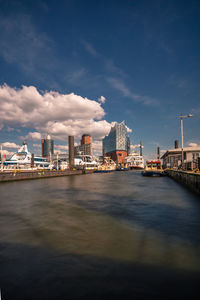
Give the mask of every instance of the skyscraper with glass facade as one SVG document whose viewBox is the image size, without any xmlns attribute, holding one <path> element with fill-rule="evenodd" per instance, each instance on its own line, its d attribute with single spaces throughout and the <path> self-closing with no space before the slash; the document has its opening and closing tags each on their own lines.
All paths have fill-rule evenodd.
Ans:
<svg viewBox="0 0 200 300">
<path fill-rule="evenodd" d="M 41 142 L 41 144 L 42 156 L 47 157 L 51 157 L 49 156 L 54 154 L 54 141 L 52 140 L 50 135 L 47 135 L 46 139 L 42 139 Z"/>
<path fill-rule="evenodd" d="M 117 121 L 113 127 L 111 127 L 110 133 L 106 136 L 104 137 L 103 142 L 103 153 L 108 156 L 109 156 L 115 161 L 119 163 L 122 163 L 124 158 L 128 155 L 130 148 L 130 139 L 128 135 L 127 128 L 125 124 L 125 121 L 118 123 L 117 124 Z"/>
</svg>

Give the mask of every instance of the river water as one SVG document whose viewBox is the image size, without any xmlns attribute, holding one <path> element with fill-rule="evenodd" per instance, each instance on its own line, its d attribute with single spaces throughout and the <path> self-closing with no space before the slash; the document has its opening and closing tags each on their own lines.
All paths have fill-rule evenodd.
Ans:
<svg viewBox="0 0 200 300">
<path fill-rule="evenodd" d="M 199 288 L 200 276 L 200 199 L 189 191 L 168 177 L 154 178 L 142 177 L 140 172 L 135 171 L 100 174 L 75 175 L 66 177 L 14 182 L 0 184 L 0 285 L 2 300 L 25 299 L 144 299 L 194 299 Z"/>
</svg>

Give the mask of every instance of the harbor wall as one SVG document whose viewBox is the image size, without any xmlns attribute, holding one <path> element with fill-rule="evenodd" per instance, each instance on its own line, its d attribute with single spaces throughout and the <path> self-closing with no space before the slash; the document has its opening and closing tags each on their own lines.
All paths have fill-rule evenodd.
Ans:
<svg viewBox="0 0 200 300">
<path fill-rule="evenodd" d="M 0 172 L 0 182 L 14 181 L 23 180 L 37 179 L 44 178 L 58 177 L 65 176 L 74 175 L 78 175 L 90 173 L 94 172 L 91 170 L 69 170 L 57 171 L 43 170 L 25 171 L 19 170 L 21 171 L 18 170 L 9 172 L 6 171 Z"/>
<path fill-rule="evenodd" d="M 165 171 L 167 172 L 168 176 L 174 179 L 178 182 L 187 187 L 194 192 L 200 195 L 200 173 L 189 172 L 183 171 L 169 170 Z"/>
</svg>

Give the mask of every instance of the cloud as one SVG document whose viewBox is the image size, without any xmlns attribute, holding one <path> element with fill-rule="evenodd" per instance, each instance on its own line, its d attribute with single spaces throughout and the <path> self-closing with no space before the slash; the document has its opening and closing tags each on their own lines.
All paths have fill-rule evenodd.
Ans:
<svg viewBox="0 0 200 300">
<path fill-rule="evenodd" d="M 169 84 L 181 89 L 188 89 L 191 84 L 190 84 L 188 79 L 184 78 L 182 78 L 176 75 L 177 74 L 173 74 L 169 76 L 168 82 Z"/>
<path fill-rule="evenodd" d="M 21 147 L 20 146 L 14 143 L 10 142 L 5 142 L 1 144 L 3 148 L 13 149 L 17 149 Z"/>
<path fill-rule="evenodd" d="M 115 65 L 114 61 L 111 59 L 104 59 L 104 64 L 106 71 L 111 72 L 109 73 L 114 73 L 115 75 L 117 74 L 123 77 L 127 77 L 126 73 L 120 68 L 119 67 Z"/>
<path fill-rule="evenodd" d="M 68 145 L 55 145 L 54 148 L 61 150 L 68 150 Z"/>
<path fill-rule="evenodd" d="M 101 56 L 95 49 L 91 44 L 84 40 L 81 41 L 86 51 L 91 55 L 96 58 Z"/>
<path fill-rule="evenodd" d="M 53 44 L 46 34 L 37 31 L 31 20 L 30 16 L 23 14 L 16 14 L 14 15 L 0 18 L 0 28 L 3 30 L 0 30 L 0 55 L 7 63 L 11 64 L 15 64 L 26 73 L 35 73 L 36 69 L 43 67 L 48 70 L 52 64 L 53 60 L 49 59 L 52 55 L 52 48 Z"/>
<path fill-rule="evenodd" d="M 136 102 L 143 103 L 141 104 L 152 106 L 154 106 L 159 103 L 158 102 L 157 100 L 152 98 L 148 96 L 139 95 L 132 92 L 125 84 L 121 79 L 113 78 L 107 78 L 108 83 L 114 88 L 122 93 L 123 96 L 131 99 L 135 101 Z"/>
<path fill-rule="evenodd" d="M 54 154 L 65 154 L 67 153 L 60 150 L 54 150 Z"/>
<path fill-rule="evenodd" d="M 33 147 L 36 148 L 41 148 L 41 144 L 33 144 Z"/>
<path fill-rule="evenodd" d="M 102 97 L 98 98 L 99 102 L 103 104 L 105 103 L 106 99 L 104 96 L 100 96 Z"/>
<path fill-rule="evenodd" d="M 137 145 L 131 145 L 131 149 L 133 149 L 140 148 L 140 144 L 135 144 Z M 144 146 L 142 144 L 142 148 L 144 148 Z"/>
<path fill-rule="evenodd" d="M 93 155 L 99 156 L 102 155 L 102 141 L 95 140 L 93 141 L 92 142 L 92 149 Z"/>
<path fill-rule="evenodd" d="M 132 129 L 131 129 L 126 125 L 125 125 L 128 133 L 131 133 L 132 131 Z"/>
<path fill-rule="evenodd" d="M 30 132 L 23 138 L 39 140 L 42 135 L 51 134 L 53 138 L 65 141 L 67 140 L 68 135 L 74 135 L 77 139 L 86 132 L 91 134 L 94 138 L 99 139 L 103 138 L 109 132 L 111 125 L 106 120 L 102 120 L 105 114 L 101 104 L 94 100 L 82 97 L 73 93 L 69 94 L 63 94 L 53 91 L 47 91 L 43 93 L 39 92 L 35 86 L 23 86 L 19 89 L 10 87 L 5 84 L 0 87 L 0 126 L 3 125 L 14 127 L 35 128 L 35 132 Z"/>
<path fill-rule="evenodd" d="M 87 71 L 86 69 L 82 67 L 82 68 L 73 71 L 68 74 L 67 79 L 68 82 L 74 85 L 79 84 L 80 84 L 80 83 L 84 78 L 85 80 L 86 74 L 87 76 Z"/>
<path fill-rule="evenodd" d="M 37 132 L 29 132 L 28 135 L 27 135 L 23 137 L 20 138 L 23 140 L 41 140 L 42 136 L 41 137 L 41 133 Z"/>
<path fill-rule="evenodd" d="M 192 143 L 192 142 L 187 145 L 190 147 L 197 147 L 200 146 L 196 143 Z"/>
</svg>

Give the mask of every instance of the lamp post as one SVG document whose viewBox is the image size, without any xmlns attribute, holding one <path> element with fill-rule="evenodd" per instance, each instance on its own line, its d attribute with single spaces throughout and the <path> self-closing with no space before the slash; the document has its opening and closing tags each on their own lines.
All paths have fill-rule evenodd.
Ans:
<svg viewBox="0 0 200 300">
<path fill-rule="evenodd" d="M 181 152 L 181 166 L 183 170 L 184 155 L 183 154 L 184 143 L 183 138 L 183 118 L 187 118 L 192 117 L 194 116 L 191 114 L 189 114 L 184 116 L 182 115 L 179 116 L 181 124 L 181 149 L 182 147 Z"/>
</svg>

